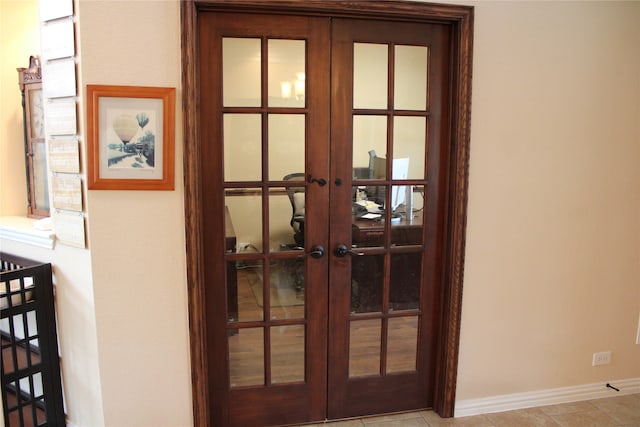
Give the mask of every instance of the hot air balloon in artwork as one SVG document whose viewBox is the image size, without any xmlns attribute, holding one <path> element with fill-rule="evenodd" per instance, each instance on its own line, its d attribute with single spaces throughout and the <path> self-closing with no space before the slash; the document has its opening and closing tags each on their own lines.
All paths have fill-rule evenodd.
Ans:
<svg viewBox="0 0 640 427">
<path fill-rule="evenodd" d="M 135 117 L 126 114 L 122 114 L 117 117 L 113 120 L 113 128 L 115 132 L 120 139 L 125 145 L 131 141 L 136 133 L 138 129 L 138 122 Z"/>
</svg>

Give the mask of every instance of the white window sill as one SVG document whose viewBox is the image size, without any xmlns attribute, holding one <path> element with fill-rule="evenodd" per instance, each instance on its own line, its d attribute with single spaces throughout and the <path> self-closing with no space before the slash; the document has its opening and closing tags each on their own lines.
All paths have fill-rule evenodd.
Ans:
<svg viewBox="0 0 640 427">
<path fill-rule="evenodd" d="M 55 241 L 55 233 L 51 230 L 39 230 L 34 228 L 34 223 L 38 220 L 24 217 L 12 216 L 10 217 L 0 217 L 0 239 L 4 239 L 18 242 L 48 249 L 53 249 Z"/>
</svg>

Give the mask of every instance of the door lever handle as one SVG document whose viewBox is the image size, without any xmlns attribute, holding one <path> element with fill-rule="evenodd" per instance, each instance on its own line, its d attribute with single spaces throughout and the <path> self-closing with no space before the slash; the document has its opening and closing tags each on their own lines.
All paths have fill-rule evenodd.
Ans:
<svg viewBox="0 0 640 427">
<path fill-rule="evenodd" d="M 313 175 L 308 175 L 307 182 L 310 183 L 318 183 L 319 186 L 323 187 L 327 183 L 326 179 L 322 178 L 315 178 L 311 176 Z"/>
<path fill-rule="evenodd" d="M 317 245 L 315 246 L 314 246 L 310 252 L 305 255 L 307 255 L 311 256 L 313 258 L 318 259 L 323 257 L 325 253 L 325 250 L 323 246 Z"/>
<path fill-rule="evenodd" d="M 349 248 L 346 245 L 342 244 L 344 245 L 340 245 L 335 248 L 334 253 L 337 257 L 343 257 L 347 255 L 348 254 L 354 256 L 360 256 L 364 255 L 364 253 L 355 251 Z"/>
</svg>

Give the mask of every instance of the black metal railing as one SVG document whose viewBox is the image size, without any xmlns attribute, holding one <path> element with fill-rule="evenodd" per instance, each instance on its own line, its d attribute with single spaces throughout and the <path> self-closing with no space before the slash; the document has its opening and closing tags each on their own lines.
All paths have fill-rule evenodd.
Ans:
<svg viewBox="0 0 640 427">
<path fill-rule="evenodd" d="M 52 426 L 65 426 L 65 420 L 59 361 L 51 264 L 37 262 L 0 252 L 0 335 L 2 354 L 1 382 L 5 427 Z"/>
</svg>

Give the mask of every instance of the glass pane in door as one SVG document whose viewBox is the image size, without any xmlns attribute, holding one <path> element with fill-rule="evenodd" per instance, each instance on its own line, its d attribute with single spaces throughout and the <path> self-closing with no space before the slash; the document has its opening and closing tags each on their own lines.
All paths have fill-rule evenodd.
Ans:
<svg viewBox="0 0 640 427">
<path fill-rule="evenodd" d="M 418 316 L 403 317 L 389 318 L 388 323 L 387 354 L 387 362 L 386 373 L 415 371 L 416 367 L 418 336 Z"/>
<path fill-rule="evenodd" d="M 224 114 L 224 173 L 225 181 L 256 181 L 261 180 L 262 172 L 262 151 L 261 146 L 262 142 L 261 121 L 261 116 L 258 114 Z"/>
<path fill-rule="evenodd" d="M 246 328 L 239 329 L 228 335 L 229 357 L 230 381 L 231 387 L 237 387 L 259 385 L 264 384 L 264 332 L 263 328 Z"/>
<path fill-rule="evenodd" d="M 304 325 L 283 325 L 271 327 L 270 331 L 271 345 L 271 382 L 275 384 L 279 383 L 300 382 L 304 381 L 305 363 L 305 329 Z"/>
<path fill-rule="evenodd" d="M 349 354 L 349 377 L 354 377 L 370 375 L 379 375 L 380 371 L 380 357 L 382 330 L 380 319 L 371 319 L 367 320 L 351 320 L 350 325 Z"/>
<path fill-rule="evenodd" d="M 424 46 L 419 46 L 395 45 L 394 90 L 394 108 L 398 110 L 426 110 L 427 102 L 427 74 L 428 48 Z"/>
<path fill-rule="evenodd" d="M 387 148 L 387 117 L 378 115 L 354 115 L 353 120 L 353 176 L 358 179 L 385 179 L 386 175 L 386 164 L 384 159 Z"/>
<path fill-rule="evenodd" d="M 304 195 L 304 186 L 301 187 L 275 187 L 270 189 L 269 198 L 269 248 L 270 252 L 295 251 L 301 252 L 302 248 L 296 240 L 303 239 L 304 229 L 304 204 L 305 200 Z"/>
<path fill-rule="evenodd" d="M 361 108 L 372 109 L 386 109 L 388 97 L 388 46 L 385 44 L 361 43 L 354 43 L 353 48 L 354 77 L 353 84 L 353 107 L 357 109 Z"/>
<path fill-rule="evenodd" d="M 262 240 L 262 193 L 261 189 L 255 188 L 226 189 L 225 202 L 226 209 L 229 214 L 229 221 L 232 225 L 234 235 L 236 242 L 236 252 L 249 253 L 257 253 L 262 252 L 263 243 Z M 228 228 L 227 234 L 231 232 Z"/>
<path fill-rule="evenodd" d="M 223 89 L 223 107 L 256 107 L 261 105 L 261 40 L 252 38 L 234 38 L 226 37 L 222 39 Z"/>
<path fill-rule="evenodd" d="M 351 313 L 368 313 L 381 312 L 382 308 L 384 281 L 384 255 L 363 255 L 352 257 L 351 298 Z"/>
<path fill-rule="evenodd" d="M 426 122 L 426 117 L 397 116 L 394 118 L 393 139 L 393 156 L 396 161 L 398 167 L 393 173 L 393 179 L 425 179 L 425 172 Z M 400 159 L 406 159 L 401 162 Z"/>
<path fill-rule="evenodd" d="M 286 179 L 286 176 L 293 173 L 303 173 L 305 169 L 305 114 L 270 114 L 268 121 L 269 179 L 274 181 Z"/>
<path fill-rule="evenodd" d="M 273 39 L 268 41 L 268 78 L 269 98 L 268 105 L 271 107 L 305 107 L 305 102 L 306 85 L 305 54 L 305 40 L 287 40 Z"/>
<path fill-rule="evenodd" d="M 392 254 L 391 259 L 391 275 L 389 289 L 389 309 L 394 311 L 415 309 L 419 308 L 420 294 L 420 285 L 422 269 L 421 266 L 422 256 L 422 252 Z"/>
<path fill-rule="evenodd" d="M 271 252 L 295 251 L 299 252 L 303 250 L 304 246 L 306 204 L 305 193 L 305 182 L 304 184 L 305 174 L 302 172 L 288 174 L 283 177 L 284 181 L 292 185 L 282 188 L 272 188 L 270 192 L 269 206 L 270 230 L 270 248 Z"/>
<path fill-rule="evenodd" d="M 270 269 L 270 287 L 269 302 L 271 320 L 294 319 L 298 319 L 303 320 L 305 312 L 305 288 L 304 259 L 300 258 L 290 258 L 292 259 L 275 260 L 271 262 Z"/>
<path fill-rule="evenodd" d="M 423 242 L 423 202 L 424 186 L 416 185 L 400 185 L 398 186 L 392 186 L 392 199 L 395 200 L 396 205 L 391 223 L 391 242 L 392 246 L 421 245 Z"/>
<path fill-rule="evenodd" d="M 264 279 L 263 266 L 261 260 L 253 260 L 249 261 L 231 261 L 227 263 L 227 275 L 228 317 L 230 323 L 253 321 L 259 321 L 263 320 Z"/>
</svg>

